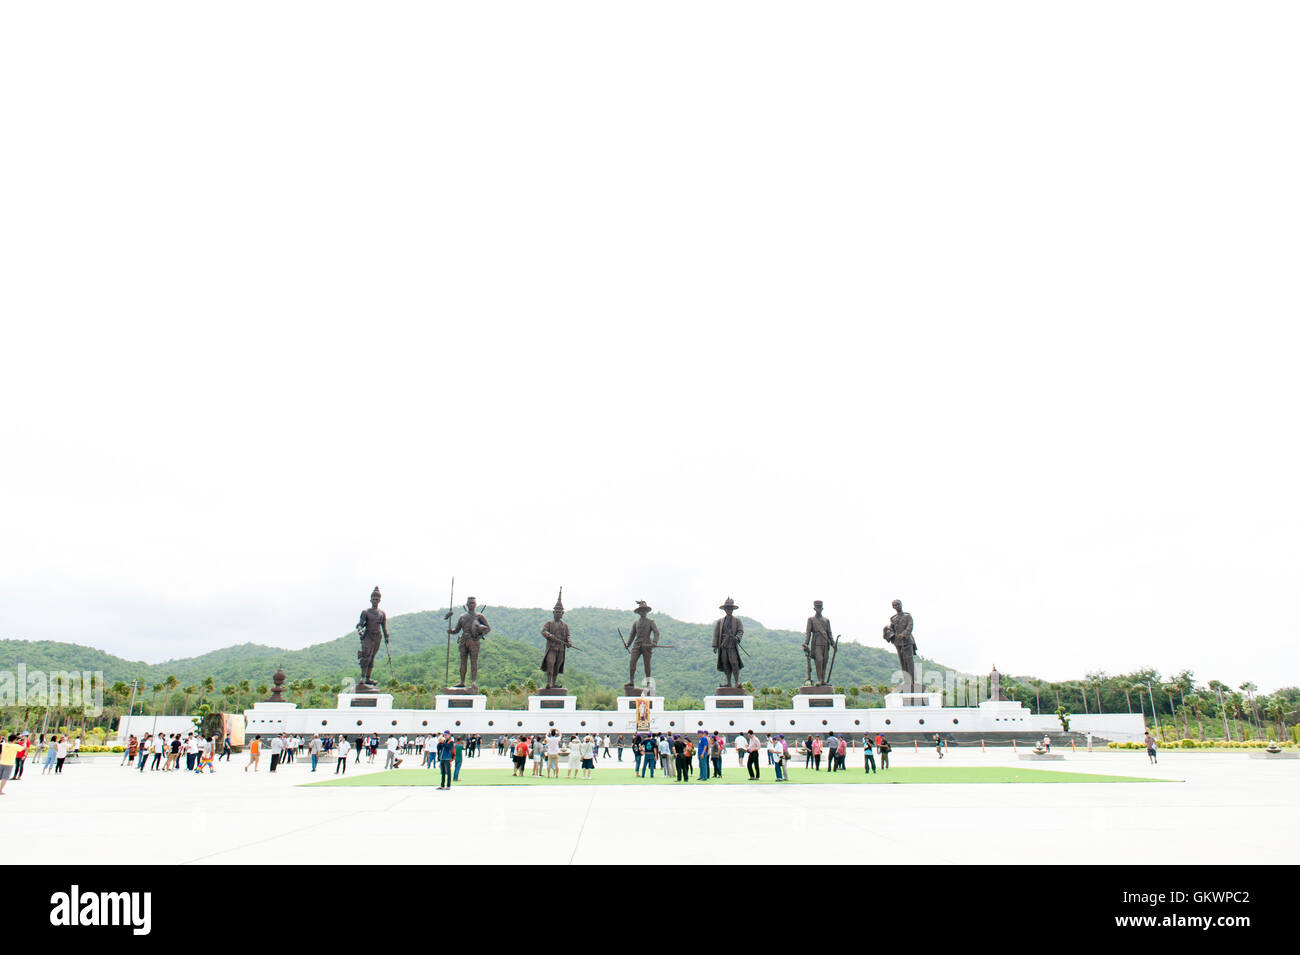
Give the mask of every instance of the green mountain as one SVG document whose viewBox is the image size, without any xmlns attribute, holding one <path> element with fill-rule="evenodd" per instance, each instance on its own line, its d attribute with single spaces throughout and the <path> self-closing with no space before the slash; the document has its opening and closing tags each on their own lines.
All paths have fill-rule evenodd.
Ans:
<svg viewBox="0 0 1300 955">
<path fill-rule="evenodd" d="M 108 684 L 139 679 L 147 686 L 174 676 L 182 688 L 212 678 L 217 688 L 247 680 L 254 686 L 270 683 L 275 669 L 282 666 L 289 680 L 335 684 L 358 676 L 356 656 L 358 640 L 353 631 L 334 640 L 294 651 L 250 643 L 155 664 L 127 660 L 90 647 L 49 641 L 0 640 L 0 668 L 12 668 L 22 661 L 31 670 L 101 670 Z M 576 649 L 568 652 L 564 682 L 572 689 L 620 691 L 627 678 L 629 657 L 620 642 L 617 627 L 626 635 L 635 615 L 626 611 L 579 607 L 565 614 Z M 489 607 L 485 613 L 493 632 L 484 640 L 480 660 L 480 686 L 497 687 L 542 680 L 540 665 L 544 643 L 540 628 L 551 616 L 545 609 Z M 720 681 L 711 644 L 713 625 L 687 623 L 659 613 L 655 616 L 665 648 L 655 653 L 653 664 L 658 693 L 669 698 L 700 698 L 712 692 Z M 447 658 L 446 628 L 442 613 L 425 611 L 388 618 L 393 676 L 404 683 L 443 685 Z M 752 618 L 742 617 L 745 626 L 743 678 L 758 687 L 792 688 L 803 683 L 806 675 L 801 633 L 768 629 Z M 898 662 L 891 649 L 867 647 L 845 641 L 840 645 L 832 680 L 839 686 L 887 684 Z M 382 653 L 374 669 L 377 680 L 390 678 L 388 660 Z M 451 649 L 451 682 L 458 679 L 458 661 L 454 640 Z M 942 668 L 926 659 L 926 668 Z"/>
</svg>

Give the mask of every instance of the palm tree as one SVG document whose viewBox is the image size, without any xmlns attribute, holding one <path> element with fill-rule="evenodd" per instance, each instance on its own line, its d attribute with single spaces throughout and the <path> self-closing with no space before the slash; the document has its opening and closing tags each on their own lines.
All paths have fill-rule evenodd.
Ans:
<svg viewBox="0 0 1300 955">
<path fill-rule="evenodd" d="M 1133 685 L 1129 680 L 1121 680 L 1118 684 L 1119 688 L 1123 691 L 1126 699 L 1126 712 L 1131 713 L 1131 692 Z"/>
<path fill-rule="evenodd" d="M 165 680 L 164 683 L 168 699 L 179 685 L 179 679 L 174 675 L 168 675 Z M 165 697 L 164 706 L 164 716 L 166 713 L 166 699 Z"/>
<path fill-rule="evenodd" d="M 192 685 L 187 685 L 182 691 L 184 695 L 184 714 L 188 714 L 190 698 L 198 692 L 197 688 Z"/>
<path fill-rule="evenodd" d="M 251 685 L 250 680 L 246 679 L 240 680 L 238 684 L 240 695 L 241 704 L 244 696 L 248 695 L 251 691 Z"/>
</svg>

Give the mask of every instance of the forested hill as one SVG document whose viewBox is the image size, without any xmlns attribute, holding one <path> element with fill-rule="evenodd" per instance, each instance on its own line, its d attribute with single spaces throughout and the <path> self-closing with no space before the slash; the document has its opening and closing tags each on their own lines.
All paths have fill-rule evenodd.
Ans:
<svg viewBox="0 0 1300 955">
<path fill-rule="evenodd" d="M 269 684 L 276 668 L 282 665 L 289 680 L 334 684 L 357 678 L 357 635 L 351 631 L 334 640 L 294 651 L 250 643 L 157 664 L 129 661 L 93 648 L 68 643 L 9 640 L 0 641 L 0 668 L 14 668 L 20 661 L 30 669 L 103 671 L 107 683 L 139 679 L 148 686 L 174 676 L 181 685 L 200 684 L 210 676 L 218 688 L 248 680 L 252 685 Z M 626 634 L 635 614 L 623 611 L 579 607 L 565 614 L 576 649 L 568 653 L 565 683 L 572 687 L 620 689 L 627 680 L 628 658 L 615 628 Z M 542 626 L 551 616 L 546 609 L 488 607 L 486 615 L 493 632 L 483 641 L 479 684 L 487 688 L 541 679 Z M 712 692 L 720 680 L 711 648 L 712 625 L 682 622 L 664 614 L 654 614 L 665 648 L 655 653 L 653 664 L 658 693 L 670 697 L 701 697 Z M 447 637 L 443 612 L 421 612 L 389 617 L 393 673 L 400 681 L 433 687 L 444 683 Z M 756 686 L 793 687 L 803 683 L 806 674 L 801 633 L 767 629 L 760 622 L 741 616 L 745 627 L 743 678 Z M 898 661 L 889 646 L 871 647 L 843 641 L 834 665 L 833 682 L 839 685 L 877 685 L 889 683 Z M 382 649 L 374 670 L 375 679 L 387 680 L 391 674 Z M 454 639 L 451 648 L 452 683 L 459 676 Z M 926 659 L 926 667 L 941 667 Z"/>
</svg>

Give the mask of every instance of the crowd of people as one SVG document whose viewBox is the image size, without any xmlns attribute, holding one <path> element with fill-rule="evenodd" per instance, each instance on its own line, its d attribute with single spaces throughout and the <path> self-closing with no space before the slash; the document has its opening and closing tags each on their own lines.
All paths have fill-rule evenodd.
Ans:
<svg viewBox="0 0 1300 955">
<path fill-rule="evenodd" d="M 43 774 L 61 774 L 66 760 L 70 757 L 80 756 L 81 740 L 77 738 L 70 739 L 67 735 L 51 735 L 48 741 L 43 733 L 34 742 L 29 731 L 10 733 L 7 739 L 0 738 L 0 796 L 9 780 L 22 780 L 26 763 L 29 759 L 39 760 L 44 753 Z"/>
<path fill-rule="evenodd" d="M 494 741 L 495 753 L 512 758 L 512 775 L 541 778 L 572 778 L 589 779 L 602 758 L 622 762 L 625 749 L 631 748 L 634 774 L 639 778 L 672 775 L 676 782 L 722 778 L 726 752 L 731 748 L 749 780 L 759 780 L 764 761 L 779 781 L 789 781 L 791 760 L 802 756 L 806 770 L 846 771 L 849 757 L 862 748 L 866 773 L 888 770 L 891 745 L 882 733 L 854 738 L 832 732 L 789 741 L 784 734 L 758 735 L 752 730 L 736 735 L 729 745 L 724 734 L 700 729 L 693 738 L 689 734 L 639 733 L 631 737 L 576 733 L 566 735 L 553 728 L 544 735 L 502 735 Z M 334 775 L 346 775 L 348 759 L 374 765 L 382 749 L 385 769 L 400 768 L 407 756 L 419 756 L 422 768 L 440 768 L 439 790 L 446 791 L 458 780 L 464 759 L 482 754 L 482 735 L 455 736 L 446 730 L 440 734 L 381 736 L 376 734 L 304 736 L 286 733 L 251 736 L 246 743 L 247 761 L 242 770 L 259 773 L 264 752 L 269 754 L 269 772 L 274 773 L 305 755 L 313 773 L 322 759 L 334 759 Z M 217 761 L 230 761 L 233 748 L 230 736 L 177 733 L 130 735 L 120 763 L 142 772 L 180 772 L 184 757 L 184 772 L 214 772 Z M 60 773 L 67 758 L 80 750 L 80 742 L 61 735 L 31 741 L 30 733 L 13 734 L 0 747 L 0 795 L 9 779 L 21 779 L 26 761 L 46 754 L 41 773 Z"/>
</svg>

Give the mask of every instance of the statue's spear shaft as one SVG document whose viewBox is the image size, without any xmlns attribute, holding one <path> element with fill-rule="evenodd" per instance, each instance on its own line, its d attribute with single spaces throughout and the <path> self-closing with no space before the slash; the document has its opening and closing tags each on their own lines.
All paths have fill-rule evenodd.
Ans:
<svg viewBox="0 0 1300 955">
<path fill-rule="evenodd" d="M 833 644 L 832 654 L 830 663 L 827 669 L 826 678 L 827 683 L 831 684 L 831 677 L 839 643 L 840 636 L 836 635 Z"/>
<path fill-rule="evenodd" d="M 446 664 L 445 668 L 444 687 L 449 682 L 450 662 L 450 627 L 448 626 L 447 644 L 446 651 Z M 452 576 L 449 597 L 449 609 L 445 618 L 449 622 L 454 612 L 454 575 Z"/>
</svg>

